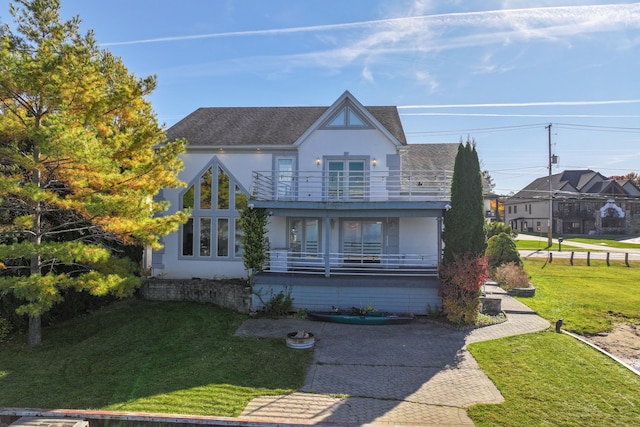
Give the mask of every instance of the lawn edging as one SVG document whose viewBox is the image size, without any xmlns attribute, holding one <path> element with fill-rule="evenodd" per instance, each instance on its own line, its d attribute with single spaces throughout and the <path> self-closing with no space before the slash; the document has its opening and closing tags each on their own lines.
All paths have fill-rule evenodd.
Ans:
<svg viewBox="0 0 640 427">
<path fill-rule="evenodd" d="M 191 427 L 196 426 L 219 427 L 284 427 L 304 425 L 323 425 L 302 420 L 297 420 L 293 423 L 289 420 L 276 420 L 272 419 L 266 420 L 250 417 L 236 418 L 232 417 L 187 415 L 179 414 L 161 414 L 138 412 L 125 412 L 96 410 L 62 409 L 8 408 L 0 408 L 0 427 L 7 427 L 22 417 L 32 417 L 49 419 L 53 418 L 65 421 L 72 419 L 82 419 L 88 422 L 90 427 Z"/>
<path fill-rule="evenodd" d="M 615 361 L 635 374 L 640 376 L 640 372 L 635 369 L 630 365 L 625 362 L 625 361 L 610 353 L 598 346 L 590 342 L 581 336 L 562 329 L 561 331 L 566 334 L 572 337 L 593 348 Z"/>
</svg>

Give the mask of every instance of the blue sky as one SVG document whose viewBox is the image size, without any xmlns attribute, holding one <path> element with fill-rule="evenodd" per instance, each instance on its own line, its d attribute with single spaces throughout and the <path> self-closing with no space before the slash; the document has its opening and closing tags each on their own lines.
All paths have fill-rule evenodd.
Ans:
<svg viewBox="0 0 640 427">
<path fill-rule="evenodd" d="M 552 152 L 560 158 L 553 172 L 569 169 L 591 168 L 607 175 L 640 172 L 640 3 L 624 2 L 555 0 L 487 0 L 481 1 L 441 0 L 304 0 L 182 0 L 112 0 L 106 1 L 62 0 L 63 18 L 80 15 L 84 31 L 92 28 L 100 45 L 121 57 L 130 71 L 141 77 L 155 73 L 159 86 L 151 98 L 159 120 L 169 126 L 201 106 L 268 106 L 329 105 L 347 89 L 365 105 L 397 105 L 410 143 L 451 142 L 474 137 L 483 169 L 488 169 L 500 194 L 516 191 L 536 178 L 548 174 L 548 126 L 551 122 Z M 0 0 L 0 18 L 10 23 L 7 0 Z"/>
</svg>

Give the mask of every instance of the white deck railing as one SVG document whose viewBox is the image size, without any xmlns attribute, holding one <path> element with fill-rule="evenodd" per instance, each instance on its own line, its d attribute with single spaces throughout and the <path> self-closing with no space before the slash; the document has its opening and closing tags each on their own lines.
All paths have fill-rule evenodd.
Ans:
<svg viewBox="0 0 640 427">
<path fill-rule="evenodd" d="M 285 250 L 273 250 L 268 252 L 269 258 L 265 266 L 264 272 L 278 273 L 337 275 L 382 275 L 405 276 L 437 276 L 438 268 L 438 260 L 436 254 L 366 254 L 344 253 L 328 253 L 293 252 Z"/>
<path fill-rule="evenodd" d="M 342 202 L 377 201 L 449 201 L 452 171 L 361 171 L 357 172 L 335 171 L 297 171 L 293 172 L 273 171 L 254 171 L 251 191 L 253 199 L 264 201 L 338 201 Z"/>
</svg>

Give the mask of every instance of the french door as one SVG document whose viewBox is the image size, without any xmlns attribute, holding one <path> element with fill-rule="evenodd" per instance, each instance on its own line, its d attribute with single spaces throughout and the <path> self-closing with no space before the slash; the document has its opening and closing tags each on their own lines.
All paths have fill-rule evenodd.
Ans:
<svg viewBox="0 0 640 427">
<path fill-rule="evenodd" d="M 328 198 L 342 200 L 346 199 L 363 199 L 365 196 L 365 160 L 328 160 Z"/>
</svg>

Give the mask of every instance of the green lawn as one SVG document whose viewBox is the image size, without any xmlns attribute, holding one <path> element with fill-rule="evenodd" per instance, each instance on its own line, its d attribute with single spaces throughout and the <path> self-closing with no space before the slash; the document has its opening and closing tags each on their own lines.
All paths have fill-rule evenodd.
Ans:
<svg viewBox="0 0 640 427">
<path fill-rule="evenodd" d="M 290 350 L 284 344 L 284 339 L 234 338 L 233 333 L 246 316 L 206 305 L 185 303 L 157 303 L 131 299 L 115 304 L 88 316 L 45 329 L 43 346 L 34 349 L 25 346 L 23 337 L 0 345 L 0 407 L 73 408 L 237 416 L 252 398 L 261 395 L 287 394 L 301 387 L 313 350 Z M 640 417 L 640 378 L 589 347 L 563 334 L 543 332 L 472 344 L 469 348 L 481 367 L 500 389 L 507 402 L 499 405 L 479 405 L 469 408 L 469 414 L 478 426 L 582 425 L 635 425 Z M 592 262 L 592 266 L 569 266 L 568 261 L 558 259 L 546 266 L 543 259 L 526 259 L 525 267 L 537 289 L 535 297 L 520 299 L 551 322 L 563 317 L 565 328 L 579 333 L 605 331 L 616 321 L 640 322 L 640 265 L 607 267 L 603 262 Z"/>
<path fill-rule="evenodd" d="M 547 331 L 472 344 L 468 347 L 482 369 L 497 386 L 505 398 L 505 403 L 497 405 L 476 405 L 467 411 L 477 426 L 618 426 L 637 425 L 640 418 L 640 377 L 588 346 L 567 335 Z M 592 262 L 592 266 L 570 266 L 568 260 L 558 259 L 546 264 L 544 259 L 526 259 L 523 264 L 537 290 L 534 298 L 519 298 L 523 302 L 552 323 L 562 317 L 565 329 L 582 333 L 607 332 L 615 322 L 640 322 L 640 296 L 637 291 L 640 280 L 640 265 L 634 264 L 629 268 L 620 263 L 607 267 L 604 262 Z"/>
<path fill-rule="evenodd" d="M 623 262 L 614 263 L 609 267 L 602 261 L 592 261 L 590 268 L 586 264 L 570 266 L 567 259 L 556 259 L 551 263 L 546 264 L 544 259 L 524 259 L 525 269 L 530 276 L 532 282 L 536 288 L 536 297 L 519 299 L 533 309 L 542 317 L 552 322 L 563 319 L 563 328 L 580 334 L 610 331 L 613 322 L 640 322 L 640 294 L 638 286 L 640 282 L 640 265 L 633 263 L 631 268 L 624 266 Z"/>
<path fill-rule="evenodd" d="M 572 242 L 584 243 L 602 246 L 604 251 L 608 247 L 616 248 L 629 249 L 640 249 L 640 244 L 624 242 L 616 240 L 612 238 L 604 238 L 601 236 L 596 237 L 590 237 L 572 238 L 564 240 L 570 244 Z"/>
<path fill-rule="evenodd" d="M 529 250 L 533 251 L 540 250 L 546 250 L 547 246 L 547 241 L 537 240 L 521 240 L 517 239 L 516 242 L 516 246 L 518 250 Z M 562 245 L 562 251 L 587 251 L 587 249 L 579 248 L 563 242 Z M 558 251 L 559 247 L 557 243 L 553 243 L 551 250 L 554 251 Z"/>
<path fill-rule="evenodd" d="M 482 369 L 494 382 L 505 398 L 505 402 L 497 405 L 477 405 L 468 409 L 468 414 L 477 426 L 626 426 L 637 425 L 640 418 L 640 377 L 584 344 L 564 334 L 549 331 L 472 344 L 467 347 L 479 363 Z"/>
<path fill-rule="evenodd" d="M 88 316 L 45 329 L 43 346 L 30 348 L 23 344 L 24 336 L 0 345 L 0 406 L 11 407 L 106 409 L 113 410 L 229 416 L 238 416 L 251 398 L 261 395 L 278 395 L 293 392 L 301 386 L 312 357 L 312 350 L 293 350 L 286 347 L 284 340 L 231 336 L 246 316 L 204 304 L 151 302 L 132 299 L 117 303 Z"/>
<path fill-rule="evenodd" d="M 610 248 L 633 249 L 640 249 L 640 244 L 624 242 L 617 240 L 612 236 L 595 236 L 593 237 L 575 237 L 565 238 L 561 246 L 562 250 L 573 251 L 586 251 L 589 249 L 580 248 L 572 245 L 571 242 L 580 243 L 584 243 L 601 246 L 603 252 Z M 516 239 L 516 243 L 518 250 L 546 250 L 548 241 L 544 236 L 542 240 Z M 555 251 L 559 250 L 559 246 L 557 242 L 557 236 L 554 236 L 551 250 Z"/>
</svg>

